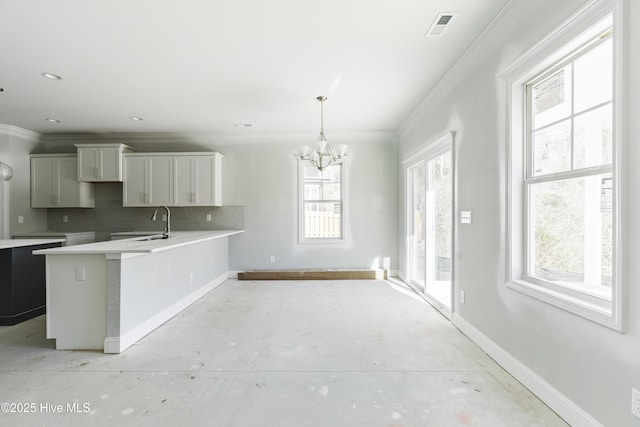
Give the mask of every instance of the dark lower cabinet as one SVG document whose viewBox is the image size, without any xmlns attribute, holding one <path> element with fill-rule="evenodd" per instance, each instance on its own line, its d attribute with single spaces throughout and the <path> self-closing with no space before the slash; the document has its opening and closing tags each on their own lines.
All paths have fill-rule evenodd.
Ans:
<svg viewBox="0 0 640 427">
<path fill-rule="evenodd" d="M 46 313 L 46 278 L 45 263 L 46 257 L 42 255 L 33 255 L 31 251 L 48 248 L 60 247 L 62 243 L 50 243 L 37 245 L 0 249 L 0 326 L 6 326 L 13 325 L 40 315 Z"/>
</svg>

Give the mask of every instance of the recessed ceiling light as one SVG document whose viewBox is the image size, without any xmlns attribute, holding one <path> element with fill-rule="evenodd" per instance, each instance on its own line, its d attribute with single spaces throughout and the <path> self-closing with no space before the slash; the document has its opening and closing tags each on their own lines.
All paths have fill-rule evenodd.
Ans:
<svg viewBox="0 0 640 427">
<path fill-rule="evenodd" d="M 40 74 L 46 78 L 52 80 L 62 80 L 62 77 L 58 75 L 51 73 L 44 72 Z"/>
<path fill-rule="evenodd" d="M 56 119 L 50 118 L 46 118 L 46 122 L 47 121 L 51 123 L 60 123 L 60 121 Z"/>
<path fill-rule="evenodd" d="M 143 121 L 143 119 L 139 117 L 131 116 L 133 117 L 130 117 L 131 120 L 136 121 Z"/>
</svg>

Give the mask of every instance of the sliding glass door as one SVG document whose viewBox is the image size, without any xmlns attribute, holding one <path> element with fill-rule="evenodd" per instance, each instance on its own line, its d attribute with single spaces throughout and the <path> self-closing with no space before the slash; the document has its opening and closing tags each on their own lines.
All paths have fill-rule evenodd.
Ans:
<svg viewBox="0 0 640 427">
<path fill-rule="evenodd" d="M 451 313 L 452 283 L 453 199 L 453 178 L 451 145 L 450 141 L 425 154 L 423 158 L 407 168 L 408 190 L 408 266 L 408 281 L 421 292 L 438 308 L 446 314 Z"/>
<path fill-rule="evenodd" d="M 423 161 L 418 164 L 409 168 L 408 172 L 410 204 L 409 225 L 409 261 L 408 278 L 410 282 L 424 292 L 426 283 L 426 233 L 425 229 L 426 207 L 426 162 Z"/>
</svg>

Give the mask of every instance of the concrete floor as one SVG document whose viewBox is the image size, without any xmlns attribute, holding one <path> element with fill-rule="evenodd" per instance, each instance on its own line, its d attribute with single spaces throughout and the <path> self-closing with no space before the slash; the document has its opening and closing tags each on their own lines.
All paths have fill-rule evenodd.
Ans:
<svg viewBox="0 0 640 427">
<path fill-rule="evenodd" d="M 229 280 L 122 354 L 113 356 L 95 352 L 54 350 L 54 343 L 45 338 L 45 316 L 10 327 L 0 327 L 0 399 L 23 413 L 0 413 L 0 425 L 23 426 L 236 426 L 240 427 L 331 426 L 567 426 L 561 419 L 496 364 L 443 317 L 408 290 L 385 281 L 307 281 L 241 282 Z"/>
</svg>

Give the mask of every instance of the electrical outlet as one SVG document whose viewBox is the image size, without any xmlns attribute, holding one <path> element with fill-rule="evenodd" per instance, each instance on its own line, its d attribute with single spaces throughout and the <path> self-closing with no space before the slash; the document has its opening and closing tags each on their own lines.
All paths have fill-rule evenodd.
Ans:
<svg viewBox="0 0 640 427">
<path fill-rule="evenodd" d="M 69 219 L 67 215 L 63 215 L 62 219 L 63 223 L 68 223 Z"/>
<path fill-rule="evenodd" d="M 167 220 L 167 215 L 165 214 L 164 213 L 161 217 L 162 221 L 166 222 Z"/>
<path fill-rule="evenodd" d="M 209 222 L 212 220 L 212 216 L 209 212 L 207 215 L 206 213 L 206 221 Z"/>
<path fill-rule="evenodd" d="M 76 280 L 79 281 L 85 281 L 86 279 L 86 271 L 85 267 L 76 267 Z"/>
<path fill-rule="evenodd" d="M 632 388 L 632 406 L 631 410 L 632 414 L 639 418 L 640 418 L 640 391 L 634 388 Z"/>
<path fill-rule="evenodd" d="M 464 290 L 460 290 L 460 295 L 459 299 L 461 304 L 465 304 L 465 299 L 466 295 Z"/>
<path fill-rule="evenodd" d="M 275 256 L 273 255 L 271 255 L 269 260 L 271 264 L 272 263 L 275 263 Z"/>
<path fill-rule="evenodd" d="M 23 224 L 24 222 L 24 216 L 18 216 L 18 222 L 19 224 Z"/>
</svg>

